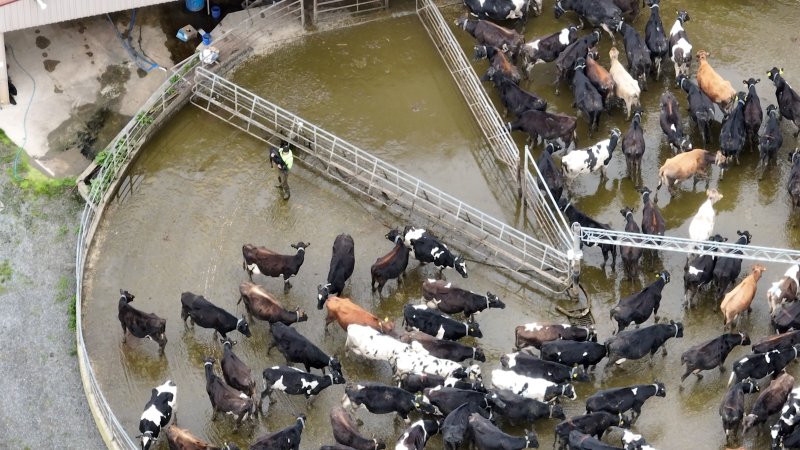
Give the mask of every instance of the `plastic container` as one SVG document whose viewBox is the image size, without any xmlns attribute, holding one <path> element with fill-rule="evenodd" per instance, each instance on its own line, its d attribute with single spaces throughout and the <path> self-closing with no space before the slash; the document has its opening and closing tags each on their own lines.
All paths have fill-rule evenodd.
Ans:
<svg viewBox="0 0 800 450">
<path fill-rule="evenodd" d="M 210 9 L 212 18 L 215 20 L 219 19 L 221 15 L 221 10 L 220 6 L 216 5 L 212 5 Z"/>
<path fill-rule="evenodd" d="M 211 44 L 212 41 L 210 33 L 204 33 L 202 37 L 202 43 L 207 46 Z"/>
<path fill-rule="evenodd" d="M 205 0 L 185 0 L 185 6 L 187 10 L 194 12 L 200 11 L 204 8 L 205 4 Z"/>
</svg>

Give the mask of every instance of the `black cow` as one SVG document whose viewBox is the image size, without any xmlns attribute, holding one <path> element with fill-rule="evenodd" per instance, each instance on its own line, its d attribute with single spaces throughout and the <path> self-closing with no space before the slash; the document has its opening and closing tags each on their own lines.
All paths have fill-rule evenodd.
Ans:
<svg viewBox="0 0 800 450">
<path fill-rule="evenodd" d="M 152 389 L 150 398 L 146 404 L 140 417 L 139 430 L 141 434 L 137 437 L 141 439 L 141 450 L 148 450 L 158 438 L 161 430 L 168 424 L 171 419 L 173 411 L 175 407 L 177 388 L 174 382 L 168 379 L 165 383 Z"/>
<path fill-rule="evenodd" d="M 638 81 L 642 89 L 646 90 L 647 83 L 646 78 L 651 69 L 651 55 L 644 38 L 638 33 L 634 27 L 620 20 L 615 28 L 622 35 L 627 59 L 627 65 L 626 69 L 632 77 Z"/>
<path fill-rule="evenodd" d="M 223 348 L 223 355 L 220 361 L 223 377 L 228 385 L 244 393 L 249 397 L 255 399 L 255 380 L 252 376 L 251 369 L 233 352 L 232 347 L 237 342 L 226 338 L 221 341 Z"/>
<path fill-rule="evenodd" d="M 590 435 L 582 433 L 576 429 L 570 432 L 568 439 L 568 443 L 570 450 L 624 450 L 620 447 L 618 447 L 607 444 Z"/>
<path fill-rule="evenodd" d="M 429 308 L 425 305 L 405 305 L 403 311 L 404 318 L 403 322 L 408 332 L 412 329 L 426 333 L 439 339 L 456 340 L 466 336 L 473 336 L 479 338 L 483 336 L 478 323 L 475 322 L 465 323 L 457 321 L 435 310 Z"/>
<path fill-rule="evenodd" d="M 552 157 L 553 153 L 561 149 L 559 144 L 552 142 L 548 142 L 537 161 L 537 165 L 541 178 L 537 179 L 537 183 L 540 190 L 547 188 L 550 192 L 554 201 L 558 201 L 561 197 L 564 189 L 565 183 L 562 171 L 556 164 Z"/>
<path fill-rule="evenodd" d="M 567 115 L 551 113 L 544 111 L 530 110 L 523 113 L 514 121 L 507 124 L 507 127 L 510 132 L 521 130 L 529 134 L 528 143 L 538 143 L 541 137 L 545 142 L 553 140 L 558 142 L 561 148 L 569 148 L 573 142 L 577 142 L 577 135 L 576 133 L 577 121 L 576 117 Z"/>
<path fill-rule="evenodd" d="M 689 262 L 688 258 L 684 270 L 684 289 L 685 289 L 683 306 L 691 309 L 693 300 L 700 288 L 710 284 L 713 279 L 714 268 L 717 260 L 716 256 L 706 254 L 697 256 Z M 717 234 L 709 238 L 709 242 L 723 242 L 728 240 Z M 712 245 L 704 245 L 702 249 L 709 250 L 716 250 L 716 247 Z"/>
<path fill-rule="evenodd" d="M 251 282 L 253 273 L 260 273 L 266 276 L 273 277 L 283 276 L 284 281 L 284 293 L 287 293 L 292 286 L 288 279 L 297 274 L 304 261 L 305 249 L 310 246 L 310 243 L 305 243 L 301 241 L 296 244 L 289 245 L 297 250 L 296 255 L 285 255 L 279 254 L 265 247 L 257 247 L 251 244 L 246 244 L 242 246 L 243 258 L 243 268 L 246 270 Z"/>
<path fill-rule="evenodd" d="M 515 327 L 515 349 L 519 350 L 527 346 L 532 346 L 540 350 L 542 343 L 550 341 L 564 339 L 564 340 L 597 342 L 597 336 L 593 327 L 583 327 L 566 324 L 550 324 L 528 323 L 530 324 L 520 325 Z"/>
<path fill-rule="evenodd" d="M 627 278 L 631 280 L 638 278 L 639 272 L 639 261 L 643 253 L 643 249 L 639 247 L 620 245 L 620 254 L 623 264 L 623 268 Z M 640 234 L 641 231 L 633 215 L 633 210 L 629 207 L 623 207 L 620 211 L 626 222 L 625 231 L 629 233 Z"/>
<path fill-rule="evenodd" d="M 625 417 L 620 414 L 602 411 L 598 411 L 587 414 L 572 416 L 567 419 L 560 422 L 555 426 L 555 430 L 554 448 L 558 443 L 560 448 L 566 448 L 569 438 L 571 432 L 576 430 L 585 434 L 601 438 L 608 428 L 615 426 L 623 427 L 630 425 Z"/>
<path fill-rule="evenodd" d="M 445 416 L 449 414 L 459 406 L 465 403 L 471 403 L 483 410 L 488 411 L 492 410 L 496 403 L 500 403 L 494 393 L 488 392 L 482 392 L 466 389 L 460 389 L 452 387 L 436 386 L 438 387 L 428 388 L 423 391 L 424 395 L 438 410 L 441 414 Z"/>
<path fill-rule="evenodd" d="M 800 330 L 797 330 L 769 336 L 755 343 L 753 343 L 751 348 L 753 353 L 765 353 L 769 351 L 791 347 L 796 344 L 800 344 Z"/>
<path fill-rule="evenodd" d="M 427 442 L 431 437 L 439 432 L 440 422 L 436 420 L 419 420 L 411 425 L 399 438 L 394 450 L 423 450 Z"/>
<path fill-rule="evenodd" d="M 536 64 L 554 61 L 564 49 L 577 40 L 578 32 L 582 27 L 573 25 L 565 28 L 557 32 L 542 36 L 526 43 L 522 46 L 520 52 L 522 56 L 522 65 L 528 74 Z"/>
<path fill-rule="evenodd" d="M 480 19 L 489 19 L 501 21 L 503 20 L 524 19 L 531 6 L 530 0 L 491 0 L 487 1 L 469 0 L 464 0 L 464 3 L 473 15 L 477 16 Z"/>
<path fill-rule="evenodd" d="M 615 40 L 612 30 L 618 22 L 622 20 L 622 11 L 614 4 L 613 0 L 559 0 L 555 3 L 554 10 L 555 18 L 558 19 L 567 11 L 573 11 L 588 22 L 594 27 L 601 27 L 607 32 L 613 41 Z"/>
<path fill-rule="evenodd" d="M 214 372 L 213 365 L 216 361 L 215 358 L 206 356 L 204 360 L 206 386 L 206 391 L 212 406 L 212 421 L 216 419 L 217 413 L 230 414 L 236 417 L 235 429 L 237 430 L 244 418 L 252 418 L 256 413 L 256 404 L 253 399 L 249 397 L 244 393 L 224 383 Z"/>
<path fill-rule="evenodd" d="M 757 140 L 759 131 L 761 127 L 763 116 L 760 100 L 756 91 L 755 85 L 761 81 L 757 79 L 750 78 L 742 81 L 748 88 L 744 106 L 744 118 L 746 131 L 747 141 L 752 143 Z"/>
<path fill-rule="evenodd" d="M 446 359 L 457 362 L 461 362 L 467 360 L 473 360 L 485 362 L 486 358 L 483 350 L 478 347 L 473 347 L 459 343 L 459 342 L 442 339 L 438 339 L 426 333 L 419 331 L 412 331 L 401 336 L 400 341 L 409 344 L 414 341 L 418 342 L 427 352 L 438 358 Z"/>
<path fill-rule="evenodd" d="M 795 212 L 798 207 L 800 207 L 800 149 L 796 148 L 789 156 L 789 160 L 791 163 L 791 169 L 789 179 L 787 185 L 788 192 L 790 196 L 792 205 L 792 212 Z"/>
<path fill-rule="evenodd" d="M 356 409 L 362 405 L 372 414 L 382 414 L 395 413 L 405 421 L 409 422 L 409 413 L 413 411 L 420 411 L 426 414 L 434 414 L 435 410 L 429 399 L 422 393 L 412 393 L 401 388 L 374 382 L 361 382 L 357 383 L 348 383 L 345 387 L 345 398 L 343 398 L 343 406 L 352 410 Z"/>
<path fill-rule="evenodd" d="M 774 379 L 789 363 L 797 358 L 800 345 L 795 345 L 791 347 L 775 350 L 764 353 L 753 353 L 740 359 L 733 364 L 733 369 L 729 379 L 728 386 L 734 383 L 750 378 L 757 380 L 771 375 Z"/>
<path fill-rule="evenodd" d="M 575 61 L 574 68 L 574 72 L 571 83 L 571 88 L 574 98 L 573 106 L 586 116 L 589 124 L 589 135 L 598 129 L 599 123 L 600 115 L 605 108 L 602 96 L 594 86 L 585 73 L 586 62 L 584 57 L 580 57 Z"/>
<path fill-rule="evenodd" d="M 485 296 L 454 286 L 450 283 L 442 280 L 427 279 L 422 286 L 423 297 L 428 301 L 429 307 L 432 303 L 435 308 L 444 313 L 451 314 L 462 312 L 470 322 L 474 322 L 474 315 L 486 309 L 493 308 L 505 309 L 505 305 L 497 296 L 488 291 Z"/>
<path fill-rule="evenodd" d="M 303 431 L 305 427 L 306 415 L 301 413 L 297 417 L 295 425 L 290 426 L 274 432 L 268 433 L 260 437 L 249 446 L 249 450 L 299 450 L 301 437 Z"/>
<path fill-rule="evenodd" d="M 673 153 L 678 153 L 690 150 L 692 149 L 692 145 L 688 136 L 684 133 L 677 100 L 671 92 L 667 91 L 662 94 L 660 101 L 660 116 L 659 121 L 661 128 L 667 139 L 670 148 L 673 149 Z"/>
<path fill-rule="evenodd" d="M 339 443 L 347 446 L 356 450 L 381 450 L 386 448 L 385 444 L 382 440 L 365 438 L 359 432 L 357 424 L 349 412 L 339 406 L 335 406 L 330 411 L 329 415 L 332 429 L 335 440 Z"/>
<path fill-rule="evenodd" d="M 794 330 L 800 330 L 800 302 L 792 302 L 786 304 L 773 313 L 771 323 L 776 333 L 783 333 Z"/>
<path fill-rule="evenodd" d="M 503 368 L 533 378 L 541 378 L 556 383 L 562 383 L 574 381 L 588 381 L 588 375 L 577 366 L 570 366 L 552 361 L 544 360 L 525 352 L 517 352 L 503 355 L 500 360 Z"/>
<path fill-rule="evenodd" d="M 423 392 L 426 388 L 430 388 L 439 386 L 452 387 L 460 389 L 467 389 L 482 392 L 487 392 L 481 381 L 470 381 L 468 378 L 460 379 L 452 377 L 446 378 L 443 376 L 418 372 L 420 373 L 408 373 L 402 374 L 399 380 L 398 386 L 407 391 L 412 393 Z"/>
<path fill-rule="evenodd" d="M 682 365 L 686 365 L 686 371 L 681 377 L 681 383 L 692 373 L 696 375 L 699 380 L 703 377 L 699 372 L 703 370 L 710 370 L 715 367 L 719 367 L 720 373 L 724 371 L 724 361 L 735 346 L 740 345 L 745 346 L 751 343 L 749 336 L 743 332 L 737 333 L 727 333 L 700 344 L 693 346 L 681 355 L 681 361 Z"/>
<path fill-rule="evenodd" d="M 328 387 L 334 384 L 344 384 L 346 379 L 340 374 L 333 371 L 323 376 L 312 374 L 297 368 L 288 366 L 273 366 L 265 369 L 262 374 L 265 382 L 265 388 L 261 394 L 261 401 L 265 397 L 269 395 L 272 402 L 271 395 L 274 390 L 280 390 L 290 395 L 304 395 L 307 400 L 311 400 L 323 390 Z"/>
<path fill-rule="evenodd" d="M 653 384 L 642 384 L 625 387 L 608 389 L 599 391 L 587 398 L 586 403 L 586 410 L 587 414 L 592 412 L 603 411 L 613 414 L 621 415 L 628 411 L 632 411 L 631 420 L 635 421 L 641 413 L 641 408 L 646 400 L 653 396 L 666 397 L 666 391 L 663 383 L 657 382 Z"/>
<path fill-rule="evenodd" d="M 608 353 L 605 345 L 594 342 L 581 342 L 566 340 L 556 340 L 543 343 L 541 347 L 541 358 L 548 361 L 554 361 L 569 366 L 582 365 L 585 371 L 595 367 Z"/>
<path fill-rule="evenodd" d="M 585 58 L 589 51 L 591 49 L 597 45 L 600 39 L 600 31 L 594 30 L 593 32 L 576 40 L 565 48 L 558 56 L 555 62 L 557 70 L 557 77 L 555 81 L 556 87 L 556 94 L 560 93 L 558 84 L 563 81 L 568 81 L 572 79 L 573 74 L 576 62 L 580 58 Z"/>
<path fill-rule="evenodd" d="M 509 77 L 501 73 L 496 73 L 492 78 L 496 89 L 503 104 L 506 108 L 506 112 L 509 112 L 518 117 L 526 111 L 533 110 L 546 111 L 548 105 L 546 100 L 530 92 L 523 89 Z"/>
<path fill-rule="evenodd" d="M 330 367 L 331 372 L 341 375 L 342 369 L 341 364 L 337 358 L 328 355 L 313 343 L 295 329 L 279 322 L 272 325 L 270 328 L 272 339 L 267 349 L 267 355 L 276 346 L 288 363 L 302 363 L 306 371 L 310 373 L 310 368 L 320 369 L 324 376 L 326 367 Z"/>
<path fill-rule="evenodd" d="M 651 68 L 654 68 L 656 72 L 656 80 L 660 79 L 661 67 L 662 62 L 669 52 L 669 43 L 665 33 L 660 15 L 660 0 L 649 0 L 648 3 L 651 13 L 645 28 L 645 43 L 650 53 L 651 61 Z"/>
<path fill-rule="evenodd" d="M 443 270 L 448 267 L 454 268 L 463 278 L 467 278 L 468 276 L 464 258 L 460 256 L 453 255 L 446 246 L 435 238 L 427 234 L 423 234 L 420 238 L 411 241 L 411 249 L 415 258 L 422 264 L 433 263 L 439 270 L 440 277 Z"/>
<path fill-rule="evenodd" d="M 166 319 L 162 319 L 153 313 L 145 313 L 131 306 L 129 303 L 133 301 L 135 296 L 127 291 L 120 289 L 120 297 L 118 305 L 118 318 L 123 330 L 123 337 L 122 342 L 125 344 L 128 332 L 135 337 L 140 338 L 147 338 L 159 344 L 159 352 L 163 355 L 165 347 L 168 341 L 165 332 Z"/>
<path fill-rule="evenodd" d="M 653 356 L 659 348 L 662 348 L 662 355 L 668 354 L 664 345 L 669 338 L 683 338 L 683 326 L 681 322 L 670 321 L 670 324 L 657 324 L 639 329 L 620 332 L 606 341 L 607 354 L 609 361 L 620 365 L 625 359 L 637 360 L 648 354 L 650 355 L 650 364 L 653 365 Z"/>
<path fill-rule="evenodd" d="M 336 237 L 332 247 L 332 253 L 326 285 L 318 285 L 318 309 L 322 310 L 325 300 L 331 295 L 340 295 L 344 288 L 346 282 L 353 273 L 355 263 L 353 238 L 348 234 L 341 234 Z"/>
<path fill-rule="evenodd" d="M 621 149 L 626 159 L 627 169 L 629 178 L 636 184 L 641 179 L 641 160 L 646 149 L 643 131 L 641 124 L 641 116 L 642 112 L 639 107 L 634 110 L 633 118 L 629 128 L 622 137 Z"/>
<path fill-rule="evenodd" d="M 518 437 L 507 434 L 502 431 L 488 419 L 483 417 L 480 414 L 474 413 L 470 415 L 468 420 L 471 439 L 477 448 L 481 450 L 518 450 L 528 448 L 539 448 L 538 439 L 535 431 L 526 431 L 525 437 Z"/>
<path fill-rule="evenodd" d="M 717 298 L 721 299 L 729 288 L 736 280 L 739 276 L 741 272 L 742 259 L 731 257 L 719 257 L 714 265 L 713 276 L 717 289 Z M 747 230 L 743 231 L 736 230 L 739 237 L 735 243 L 739 245 L 747 245 L 751 242 L 752 236 Z M 729 250 L 728 252 L 732 254 L 742 254 L 742 250 Z"/>
<path fill-rule="evenodd" d="M 567 200 L 562 198 L 558 202 L 559 209 L 563 212 L 570 223 L 578 222 L 583 227 L 596 228 L 610 230 L 610 226 L 603 224 L 588 216 L 579 210 Z M 612 257 L 611 267 L 614 271 L 616 262 L 617 246 L 613 244 L 598 244 L 603 254 L 603 266 L 604 268 L 610 253 Z M 586 245 L 590 247 L 596 245 L 593 243 L 587 243 Z M 581 241 L 581 247 L 585 244 Z"/>
<path fill-rule="evenodd" d="M 731 431 L 736 431 L 740 425 L 744 414 L 744 394 L 758 392 L 758 386 L 751 380 L 745 380 L 734 385 L 727 391 L 723 398 L 719 408 L 719 413 L 722 419 L 723 428 L 727 437 L 730 436 Z"/>
<path fill-rule="evenodd" d="M 378 291 L 379 295 L 382 295 L 382 289 L 388 280 L 397 278 L 399 286 L 401 284 L 409 261 L 409 248 L 403 243 L 403 237 L 398 230 L 392 229 L 384 236 L 396 244 L 389 253 L 377 259 L 370 269 L 371 277 L 371 284 L 372 292 Z"/>
<path fill-rule="evenodd" d="M 781 115 L 785 118 L 790 120 L 798 127 L 798 131 L 793 134 L 796 139 L 800 133 L 800 95 L 787 83 L 783 77 L 783 69 L 779 69 L 774 67 L 767 72 L 769 80 L 772 80 L 776 88 L 776 97 Z"/>
<path fill-rule="evenodd" d="M 448 414 L 446 416 L 442 422 L 440 429 L 444 443 L 444 450 L 458 450 L 462 443 L 466 443 L 468 439 L 467 433 L 469 429 L 468 419 L 471 414 L 476 413 L 483 415 L 489 414 L 476 404 L 468 402 L 461 405 Z"/>
<path fill-rule="evenodd" d="M 763 172 L 770 160 L 775 159 L 778 149 L 784 144 L 779 122 L 780 116 L 776 106 L 771 104 L 766 107 L 767 116 L 767 120 L 762 132 L 759 136 L 759 152 L 760 156 L 759 163 L 759 169 Z"/>
<path fill-rule="evenodd" d="M 747 414 L 743 419 L 743 433 L 757 425 L 766 422 L 768 417 L 781 411 L 784 404 L 788 398 L 794 386 L 795 378 L 788 373 L 784 372 L 775 379 L 771 381 L 768 387 L 761 392 L 752 406 L 750 414 Z"/>
<path fill-rule="evenodd" d="M 200 295 L 196 295 L 190 292 L 183 292 L 181 295 L 181 317 L 186 327 L 186 321 L 188 317 L 193 326 L 196 324 L 204 328 L 213 328 L 215 339 L 218 332 L 224 339 L 229 331 L 237 330 L 247 337 L 251 336 L 248 324 L 244 317 L 237 319 L 234 315 L 215 305 Z"/>
<path fill-rule="evenodd" d="M 686 92 L 689 106 L 689 116 L 698 129 L 703 140 L 703 145 L 711 144 L 710 125 L 711 121 L 714 120 L 714 104 L 708 96 L 699 88 L 697 84 L 689 79 L 687 75 L 681 73 L 677 77 L 676 82 L 680 88 Z"/>
<path fill-rule="evenodd" d="M 456 19 L 455 25 L 467 32 L 475 38 L 478 44 L 492 47 L 496 47 L 502 51 L 511 55 L 513 60 L 519 52 L 521 47 L 524 43 L 524 35 L 515 30 L 508 29 L 487 20 L 480 20 L 468 19 L 468 16 L 463 16 Z"/>
<path fill-rule="evenodd" d="M 663 271 L 656 275 L 656 280 L 640 291 L 624 298 L 622 298 L 616 306 L 610 310 L 610 318 L 616 321 L 618 325 L 618 332 L 623 331 L 631 322 L 636 323 L 637 327 L 648 319 L 652 313 L 655 317 L 655 323 L 659 320 L 657 313 L 659 308 L 664 286 L 670 282 L 670 275 L 668 271 Z"/>
<path fill-rule="evenodd" d="M 737 101 L 731 112 L 723 119 L 720 135 L 720 149 L 729 161 L 735 160 L 738 165 L 738 157 L 744 145 L 746 134 L 744 115 L 744 105 L 745 93 L 740 91 L 737 95 Z M 720 175 L 725 173 L 723 168 Z"/>
<path fill-rule="evenodd" d="M 495 47 L 482 45 L 474 46 L 474 56 L 476 60 L 485 58 L 489 60 L 489 66 L 485 75 L 481 77 L 481 81 L 494 81 L 495 77 L 501 75 L 509 79 L 515 83 L 519 83 L 522 78 L 519 68 L 510 60 L 508 56 L 499 49 Z"/>
<path fill-rule="evenodd" d="M 508 389 L 496 389 L 491 391 L 499 401 L 493 405 L 493 412 L 506 419 L 513 425 L 523 424 L 528 424 L 543 418 L 560 419 L 564 419 L 565 415 L 562 406 L 554 402 L 548 403 L 533 399 L 521 396 Z"/>
</svg>

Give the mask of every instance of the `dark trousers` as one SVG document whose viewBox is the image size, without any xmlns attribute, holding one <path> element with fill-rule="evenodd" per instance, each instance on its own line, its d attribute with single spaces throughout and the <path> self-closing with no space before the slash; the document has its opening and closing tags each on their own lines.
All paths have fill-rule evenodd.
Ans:
<svg viewBox="0 0 800 450">
<path fill-rule="evenodd" d="M 288 182 L 289 171 L 283 170 L 279 170 L 278 180 L 279 182 L 279 187 L 283 190 L 283 199 L 288 199 L 290 195 L 290 188 Z"/>
</svg>

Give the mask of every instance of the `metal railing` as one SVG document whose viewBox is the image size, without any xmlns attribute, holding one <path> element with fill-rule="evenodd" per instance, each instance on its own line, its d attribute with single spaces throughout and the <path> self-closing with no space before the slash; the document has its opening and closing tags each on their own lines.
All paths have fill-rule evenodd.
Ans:
<svg viewBox="0 0 800 450">
<path fill-rule="evenodd" d="M 539 182 L 544 183 L 538 169 L 527 151 L 520 152 L 505 124 L 488 96 L 472 66 L 469 62 L 447 23 L 432 0 L 417 0 L 417 14 L 444 61 L 477 121 L 496 158 L 505 165 L 509 180 L 519 180 L 521 191 L 537 219 L 536 234 L 561 251 L 567 252 L 574 246 L 567 223 L 548 189 L 538 189 Z"/>
<path fill-rule="evenodd" d="M 527 275 L 537 275 L 527 280 L 549 291 L 561 292 L 570 284 L 570 262 L 566 254 L 478 210 L 351 144 L 223 78 L 203 68 L 195 70 L 195 82 L 192 103 L 221 119 L 263 141 L 265 136 L 280 135 L 295 146 L 300 153 L 297 158 L 305 167 L 319 172 L 337 184 L 347 186 L 350 191 L 369 198 L 384 209 L 406 218 L 410 215 L 427 220 L 431 225 L 448 234 L 448 241 L 455 247 L 469 250 L 470 255 L 482 258 L 502 268 Z"/>
<path fill-rule="evenodd" d="M 375 11 L 388 9 L 389 4 L 389 0 L 312 0 L 313 5 L 312 16 L 312 22 L 316 24 L 327 18 L 339 17 L 337 13 L 345 13 L 349 16 Z"/>
</svg>

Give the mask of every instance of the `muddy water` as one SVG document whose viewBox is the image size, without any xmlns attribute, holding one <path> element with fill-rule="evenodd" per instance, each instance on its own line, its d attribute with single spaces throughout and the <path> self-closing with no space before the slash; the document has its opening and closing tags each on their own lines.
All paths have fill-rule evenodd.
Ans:
<svg viewBox="0 0 800 450">
<path fill-rule="evenodd" d="M 344 354 L 344 332 L 333 325 L 327 335 L 323 329 L 323 313 L 315 309 L 316 285 L 325 278 L 333 238 L 343 231 L 355 236 L 357 269 L 345 293 L 364 306 L 399 322 L 403 303 L 420 301 L 420 281 L 434 272 L 411 263 L 407 286 L 399 289 L 391 282 L 383 301 L 369 293 L 369 264 L 392 247 L 382 236 L 389 227 L 403 225 L 403 220 L 373 215 L 352 198 L 299 167 L 292 173 L 292 199 L 284 204 L 275 188 L 276 174 L 269 169 L 263 144 L 190 106 L 150 143 L 132 171 L 143 178 L 136 195 L 112 206 L 101 227 L 87 280 L 85 312 L 87 342 L 101 383 L 120 420 L 133 436 L 150 388 L 171 377 L 179 385 L 178 425 L 214 442 L 232 441 L 244 447 L 262 434 L 291 424 L 296 411 L 310 416 L 301 449 L 333 442 L 326 413 L 342 396 L 343 386 L 330 387 L 309 407 L 303 399 L 278 395 L 267 416 L 234 432 L 229 416 L 211 422 L 211 409 L 204 390 L 203 355 L 221 355 L 208 329 L 185 330 L 179 319 L 180 292 L 193 291 L 240 315 L 245 309 L 236 303 L 238 284 L 247 278 L 241 267 L 241 244 L 250 242 L 288 253 L 290 242 L 311 241 L 306 260 L 288 296 L 281 293 L 281 281 L 256 276 L 254 280 L 276 294 L 287 307 L 304 307 L 310 319 L 296 327 L 328 352 L 341 356 L 347 380 L 390 380 L 390 368 Z M 485 211 L 516 224 L 520 219 L 491 181 L 496 175 L 479 162 L 484 149 L 479 132 L 418 19 L 412 15 L 314 36 L 246 64 L 235 74 L 235 81 Z M 640 281 L 622 281 L 622 268 L 602 268 L 599 250 L 587 249 L 581 280 L 592 298 L 601 341 L 612 333 L 607 311 L 620 297 L 641 288 L 661 268 L 671 271 L 674 280 L 665 289 L 660 315 L 685 324 L 685 338 L 668 342 L 669 355 L 657 358 L 653 367 L 642 361 L 606 371 L 602 364 L 591 382 L 578 385 L 579 400 L 564 403 L 568 414 L 582 413 L 582 400 L 597 389 L 662 380 L 667 386 L 667 397 L 649 400 L 635 428 L 659 449 L 718 449 L 726 446 L 717 410 L 729 373 L 708 372 L 702 381 L 689 380 L 679 390 L 680 354 L 692 345 L 716 336 L 723 330 L 714 295 L 703 294 L 699 308 L 686 313 L 681 309 L 683 256 L 669 253 L 646 263 Z M 674 8 L 687 7 L 693 19 L 685 26 L 695 47 L 710 50 L 714 67 L 738 88 L 742 79 L 762 77 L 759 92 L 763 107 L 776 100 L 765 70 L 775 65 L 784 67 L 789 81 L 800 79 L 800 63 L 785 56 L 796 53 L 797 32 L 774 32 L 797 12 L 797 2 L 772 2 L 769 10 L 754 2 L 678 2 L 663 6 L 665 27 L 671 27 Z M 789 170 L 786 154 L 794 146 L 793 125 L 783 123 L 785 145 L 763 182 L 755 179 L 756 152 L 746 152 L 721 182 L 714 171 L 711 183 L 726 196 L 717 205 L 717 231 L 733 240 L 736 230 L 748 229 L 757 245 L 796 247 L 800 236 L 790 214 L 785 188 Z M 509 305 L 505 311 L 490 310 L 479 318 L 485 337 L 479 340 L 490 360 L 483 365 L 487 381 L 501 354 L 512 349 L 514 324 L 536 321 L 562 321 L 552 306 L 561 298 L 515 284 L 490 268 L 472 265 L 468 280 L 449 278 L 472 291 L 494 291 Z M 585 176 L 575 185 L 575 204 L 616 228 L 622 228 L 621 206 L 641 207 L 632 182 L 625 177 L 624 159 L 616 153 L 609 168 L 609 179 L 600 185 L 598 176 Z M 115 315 L 119 288 L 135 293 L 135 306 L 168 318 L 166 356 L 159 358 L 154 344 L 133 339 L 122 345 Z M 666 74 L 643 95 L 647 149 L 643 164 L 644 183 L 655 188 L 658 165 L 670 155 L 658 125 L 658 96 L 666 89 L 674 90 L 671 66 L 666 64 Z M 694 193 L 687 182 L 674 200 L 662 191 L 660 202 L 671 235 L 687 236 L 688 222 L 704 199 L 702 183 Z M 237 354 L 257 372 L 283 361 L 277 352 L 266 356 L 267 325 L 256 322 L 249 340 L 235 332 Z M 751 314 L 741 325 L 756 339 L 770 332 L 764 291 L 786 268 L 769 264 Z M 571 113 L 572 96 L 564 85 L 560 97 L 551 92 L 555 68 L 539 65 L 525 87 L 546 97 L 553 110 Z M 364 433 L 393 442 L 403 432 L 402 422 L 361 412 Z M 588 138 L 584 120 L 578 123 L 582 146 L 606 137 L 611 127 L 628 128 L 620 107 L 602 117 L 600 131 Z M 549 3 L 543 16 L 529 21 L 526 34 L 529 39 L 563 27 L 567 20 L 554 21 Z M 767 432 L 730 441 L 754 450 L 767 447 Z M 551 446 L 553 421 L 536 423 L 542 449 Z M 607 66 L 608 38 L 602 35 L 601 62 Z M 472 39 L 459 29 L 454 33 L 468 50 Z M 450 23 L 461 11 L 453 6 L 444 12 Z M 646 10 L 635 26 L 642 31 L 647 17 Z M 746 351 L 735 349 L 726 366 Z M 486 68 L 485 62 L 474 65 L 480 74 Z M 685 95 L 676 92 L 684 109 Z M 438 437 L 428 447 L 440 447 Z M 789 370 L 800 377 L 795 364 Z"/>
</svg>

